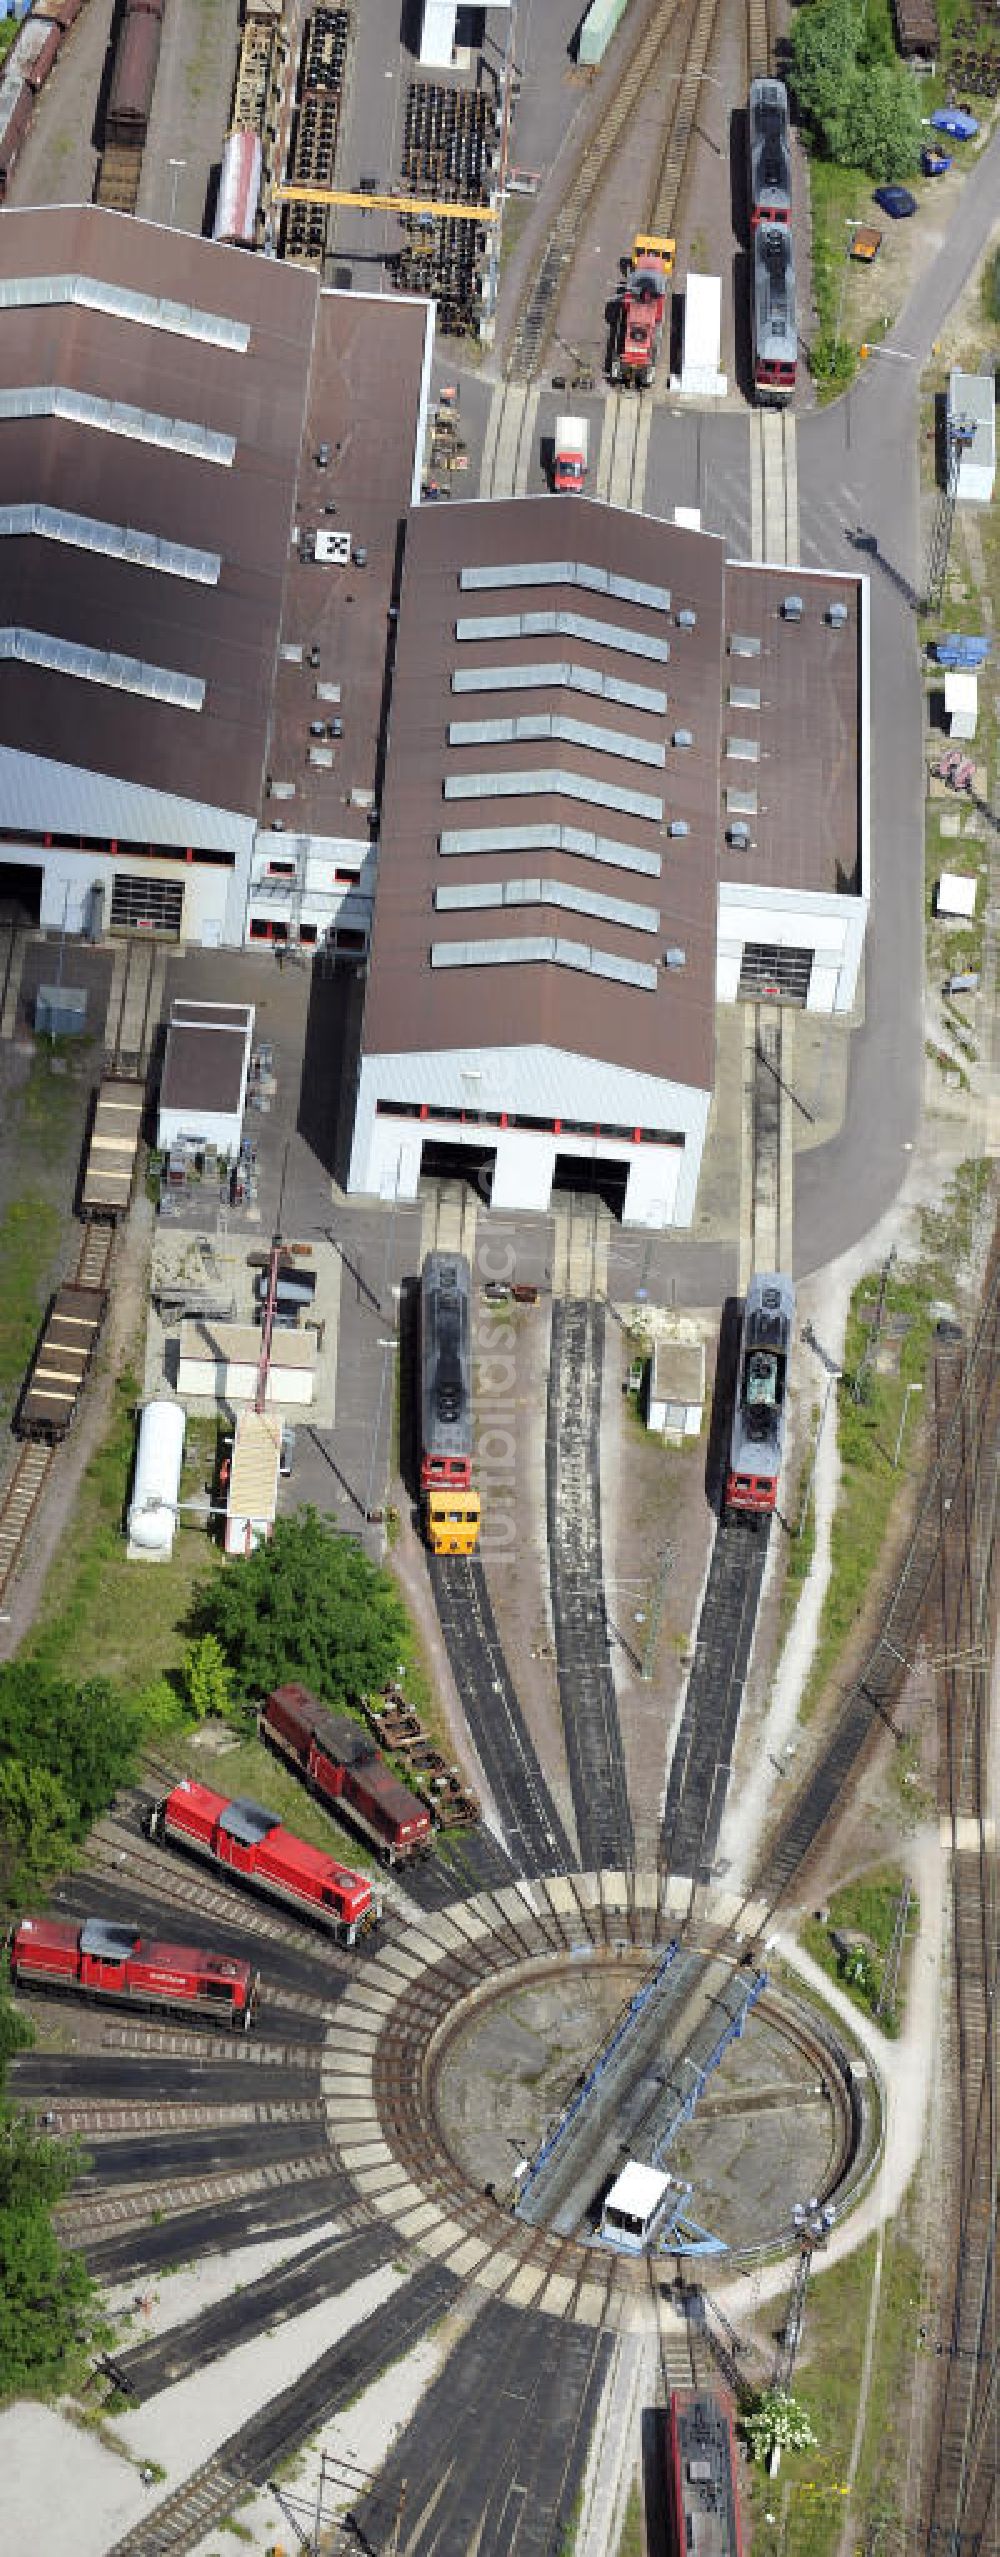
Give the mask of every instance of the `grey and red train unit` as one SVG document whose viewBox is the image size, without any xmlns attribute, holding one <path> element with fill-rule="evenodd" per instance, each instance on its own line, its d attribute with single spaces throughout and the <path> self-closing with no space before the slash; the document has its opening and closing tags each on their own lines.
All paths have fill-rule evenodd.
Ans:
<svg viewBox="0 0 1000 2557">
<path fill-rule="evenodd" d="M 350 1870 L 325 1852 L 285 1829 L 275 1814 L 249 1798 L 229 1799 L 186 1777 L 153 1809 L 148 1822 L 150 1837 L 203 1858 L 288 1908 L 305 1913 L 323 1925 L 345 1946 L 353 1946 L 381 1916 L 381 1898 L 366 1875 Z"/>
<path fill-rule="evenodd" d="M 714 2388 L 689 2387 L 672 2391 L 666 2418 L 666 2456 L 668 2511 L 667 2546 L 671 2557 L 744 2557 L 732 2407 L 726 2395 Z"/>
<path fill-rule="evenodd" d="M 759 77 L 750 84 L 747 125 L 749 206 L 751 227 L 754 231 L 761 222 L 789 224 L 791 220 L 791 162 L 788 96 L 783 82 L 769 77 Z"/>
<path fill-rule="evenodd" d="M 792 400 L 796 386 L 798 337 L 796 280 L 791 229 L 786 223 L 760 220 L 752 236 L 752 320 L 754 397 L 759 405 L 782 407 Z"/>
<path fill-rule="evenodd" d="M 789 1277 L 776 1273 L 753 1275 L 747 1289 L 741 1331 L 737 1382 L 725 1495 L 725 1515 L 755 1521 L 775 1510 L 784 1448 L 788 1378 L 795 1310 L 794 1288 Z"/>
<path fill-rule="evenodd" d="M 13 1929 L 9 1939 L 10 1970 L 14 1988 L 64 1991 L 102 2002 L 176 2013 L 246 2032 L 254 2019 L 259 1993 L 259 1974 L 249 1962 L 147 1937 L 131 1926 L 96 1918 L 82 1922 L 26 1917 Z"/>
<path fill-rule="evenodd" d="M 406 1865 L 431 1848 L 431 1816 L 386 1765 L 380 1751 L 351 1716 L 332 1714 L 305 1686 L 290 1682 L 271 1692 L 261 1710 L 258 1727 L 261 1735 L 304 1779 L 315 1795 L 370 1843 L 388 1866 Z"/>
</svg>

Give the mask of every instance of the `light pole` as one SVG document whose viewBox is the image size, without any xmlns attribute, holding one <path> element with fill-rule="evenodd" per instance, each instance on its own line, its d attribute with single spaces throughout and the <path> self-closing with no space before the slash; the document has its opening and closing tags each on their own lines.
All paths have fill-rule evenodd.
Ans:
<svg viewBox="0 0 1000 2557">
<path fill-rule="evenodd" d="M 905 1387 L 903 1401 L 893 1459 L 893 1469 L 898 1470 L 909 1405 L 911 1396 L 922 1393 L 923 1387 L 921 1382 L 908 1382 Z"/>
<path fill-rule="evenodd" d="M 176 207 L 179 174 L 187 165 L 186 159 L 171 157 L 167 159 L 171 174 L 171 190 L 169 225 L 172 229 L 175 225 Z"/>
</svg>

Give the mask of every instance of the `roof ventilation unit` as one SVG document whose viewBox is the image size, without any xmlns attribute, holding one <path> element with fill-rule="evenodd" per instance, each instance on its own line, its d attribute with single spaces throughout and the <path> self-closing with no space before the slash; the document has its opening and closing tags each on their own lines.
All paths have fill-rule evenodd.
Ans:
<svg viewBox="0 0 1000 2557">
<path fill-rule="evenodd" d="M 673 946 L 665 950 L 663 956 L 663 963 L 666 968 L 673 971 L 681 969 L 686 965 L 686 951 L 683 947 Z"/>
<path fill-rule="evenodd" d="M 667 830 L 669 837 L 687 837 L 690 831 L 688 820 L 681 818 L 670 820 Z"/>
<path fill-rule="evenodd" d="M 747 849 L 750 845 L 750 830 L 748 824 L 741 820 L 737 820 L 726 829 L 726 839 L 730 846 L 741 849 Z"/>
<path fill-rule="evenodd" d="M 789 594 L 783 600 L 780 608 L 781 616 L 786 622 L 799 623 L 803 620 L 803 605 L 801 596 L 794 594 Z"/>
<path fill-rule="evenodd" d="M 693 630 L 697 625 L 697 614 L 692 608 L 682 608 L 677 611 L 676 618 L 676 626 L 682 630 Z"/>
<path fill-rule="evenodd" d="M 846 602 L 835 600 L 828 605 L 825 618 L 831 628 L 840 629 L 846 626 L 848 619 L 848 610 Z"/>
<path fill-rule="evenodd" d="M 673 733 L 672 742 L 675 748 L 683 749 L 690 748 L 694 742 L 693 732 L 686 728 L 678 728 Z"/>
</svg>

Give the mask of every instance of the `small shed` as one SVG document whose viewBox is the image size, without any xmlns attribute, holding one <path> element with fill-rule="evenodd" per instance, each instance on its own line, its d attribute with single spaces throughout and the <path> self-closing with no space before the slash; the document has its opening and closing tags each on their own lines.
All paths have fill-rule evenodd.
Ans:
<svg viewBox="0 0 1000 2557">
<path fill-rule="evenodd" d="M 955 367 L 950 372 L 948 390 L 948 426 L 950 437 L 962 422 L 972 429 L 971 439 L 962 449 L 958 468 L 957 495 L 959 500 L 985 504 L 992 502 L 996 467 L 996 394 L 993 374 L 972 374 Z"/>
<path fill-rule="evenodd" d="M 259 1327 L 200 1319 L 182 1323 L 177 1381 L 180 1395 L 231 1405 L 255 1401 L 263 1335 Z M 276 1328 L 272 1333 L 265 1398 L 266 1407 L 309 1408 L 314 1400 L 317 1345 L 315 1331 L 287 1331 Z"/>
<path fill-rule="evenodd" d="M 272 1414 L 259 1414 L 251 1410 L 238 1415 L 230 1471 L 224 1547 L 228 1556 L 245 1556 L 271 1537 L 277 1506 L 281 1437 L 281 1421 Z"/>
<path fill-rule="evenodd" d="M 211 1004 L 177 998 L 171 1007 L 158 1109 L 157 1144 L 163 1154 L 176 1147 L 199 1149 L 212 1144 L 221 1159 L 230 1160 L 239 1153 L 246 1097 L 254 1019 L 254 1006 L 222 1003 Z"/>
<path fill-rule="evenodd" d="M 977 881 L 974 876 L 945 872 L 941 873 L 938 884 L 935 909 L 938 916 L 968 921 L 974 919 L 976 907 Z"/>
<path fill-rule="evenodd" d="M 898 49 L 904 59 L 914 62 L 918 68 L 930 67 L 936 60 L 940 44 L 940 31 L 935 0 L 893 0 L 893 12 Z"/>
<path fill-rule="evenodd" d="M 648 1379 L 647 1416 L 649 1429 L 678 1442 L 698 1434 L 702 1426 L 705 1392 L 705 1342 L 670 1338 L 657 1340 L 653 1350 Z"/>
<path fill-rule="evenodd" d="M 955 740 L 970 741 L 975 738 L 978 719 L 978 680 L 975 672 L 946 672 L 944 687 L 944 703 L 949 735 Z"/>
<path fill-rule="evenodd" d="M 624 2252 L 640 2254 L 650 2245 L 666 2212 L 674 2188 L 671 2175 L 630 2159 L 610 2188 L 603 2207 L 600 2234 L 602 2241 Z"/>
</svg>

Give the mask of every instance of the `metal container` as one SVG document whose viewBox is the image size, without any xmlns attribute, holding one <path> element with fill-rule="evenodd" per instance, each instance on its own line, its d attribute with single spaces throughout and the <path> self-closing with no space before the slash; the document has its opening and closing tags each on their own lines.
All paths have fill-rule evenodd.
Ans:
<svg viewBox="0 0 1000 2557">
<path fill-rule="evenodd" d="M 40 986 L 35 997 L 35 1028 L 37 1033 L 52 1036 L 79 1036 L 86 1030 L 87 990 L 63 986 Z"/>
</svg>

